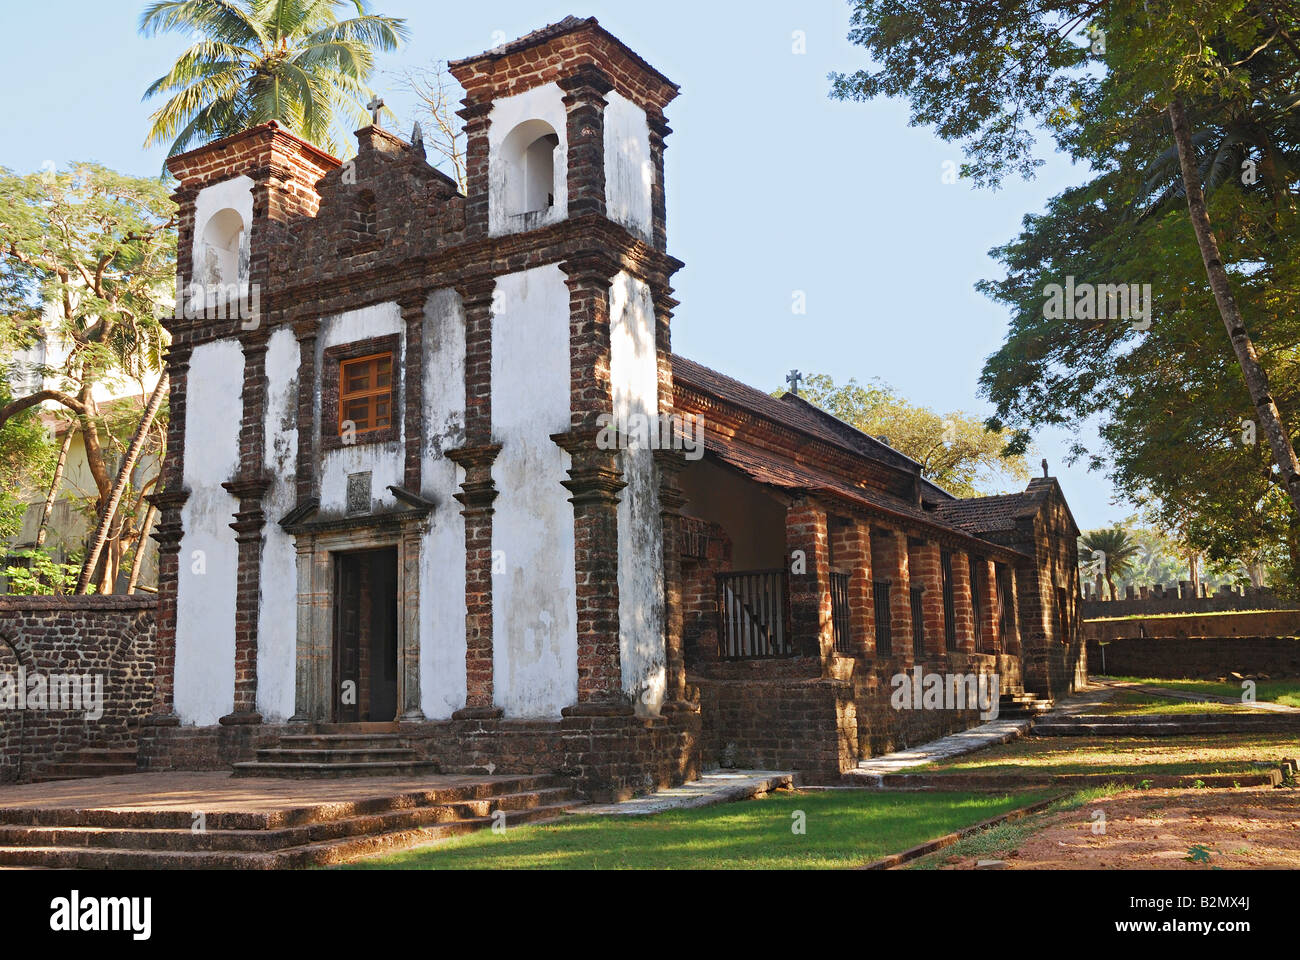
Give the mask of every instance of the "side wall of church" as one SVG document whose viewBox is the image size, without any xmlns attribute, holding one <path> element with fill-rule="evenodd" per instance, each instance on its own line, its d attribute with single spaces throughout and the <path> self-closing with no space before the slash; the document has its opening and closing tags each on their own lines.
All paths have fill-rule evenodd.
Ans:
<svg viewBox="0 0 1300 960">
<path fill-rule="evenodd" d="M 183 530 L 178 577 L 175 685 L 175 709 L 183 724 L 212 725 L 233 709 L 235 624 L 232 614 L 236 601 L 237 547 L 231 523 L 239 501 L 221 486 L 238 471 L 244 359 L 240 342 L 228 338 L 196 347 L 191 358 L 185 410 L 184 487 L 190 493 L 182 511 Z"/>
<path fill-rule="evenodd" d="M 663 546 L 653 451 L 647 438 L 630 443 L 622 455 L 625 482 L 618 509 L 618 575 L 620 642 L 623 688 L 632 698 L 639 712 L 657 713 L 666 693 L 666 652 L 664 626 Z M 655 336 L 655 314 L 649 286 L 624 272 L 615 278 L 610 291 L 611 342 L 610 369 L 615 421 L 633 426 L 637 422 L 658 426 L 658 366 Z"/>
<path fill-rule="evenodd" d="M 492 471 L 498 492 L 493 525 L 493 656 L 496 704 L 510 717 L 553 717 L 576 700 L 578 654 L 574 516 L 565 486 L 571 457 L 549 438 L 570 428 L 569 292 L 561 268 L 552 265 L 499 277 L 493 304 L 492 377 L 493 438 L 503 446 Z"/>
<path fill-rule="evenodd" d="M 422 546 L 420 564 L 420 684 L 423 714 L 431 720 L 445 720 L 466 704 L 466 663 L 465 526 L 459 503 L 455 500 L 464 472 L 443 454 L 465 444 L 465 316 L 461 300 L 454 290 L 439 290 L 426 302 L 423 338 L 424 414 L 424 441 L 422 445 L 422 495 L 436 504 Z"/>
<path fill-rule="evenodd" d="M 300 355 L 298 342 L 291 329 L 280 328 L 269 337 L 265 366 L 267 379 L 264 414 L 264 464 L 270 483 L 265 499 L 267 521 L 262 530 L 263 541 L 260 571 L 260 593 L 258 635 L 258 690 L 257 707 L 266 722 L 281 722 L 294 715 L 297 608 L 297 561 L 295 541 L 278 523 L 296 504 L 296 475 L 298 440 L 298 379 Z"/>
</svg>

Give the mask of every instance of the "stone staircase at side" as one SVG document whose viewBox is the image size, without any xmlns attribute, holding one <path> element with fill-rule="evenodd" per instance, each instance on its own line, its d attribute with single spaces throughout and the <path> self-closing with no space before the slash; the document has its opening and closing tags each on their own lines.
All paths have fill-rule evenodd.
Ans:
<svg viewBox="0 0 1300 960">
<path fill-rule="evenodd" d="M 271 811 L 214 812 L 205 814 L 202 829 L 195 829 L 194 814 L 181 810 L 95 809 L 64 807 L 0 808 L 0 866 L 75 869 L 282 869 L 325 866 L 375 854 L 394 851 L 500 824 L 510 827 L 556 818 L 581 804 L 567 779 L 554 776 L 478 778 L 467 782 L 345 802 L 334 801 Z"/>
<path fill-rule="evenodd" d="M 258 749 L 255 760 L 234 763 L 234 776 L 291 779 L 416 776 L 441 772 L 437 763 L 421 760 L 408 738 L 399 733 L 398 724 L 314 724 L 303 733 L 280 736 L 277 747 Z"/>
<path fill-rule="evenodd" d="M 1051 711 L 1055 703 L 1051 700 L 1043 698 L 1018 686 L 1003 689 L 1000 694 L 998 720 L 1030 719 Z"/>
</svg>

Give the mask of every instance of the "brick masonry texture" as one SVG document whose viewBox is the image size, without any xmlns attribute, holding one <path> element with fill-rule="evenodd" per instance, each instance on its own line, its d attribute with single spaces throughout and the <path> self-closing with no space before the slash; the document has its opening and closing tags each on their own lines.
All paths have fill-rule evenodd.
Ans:
<svg viewBox="0 0 1300 960">
<path fill-rule="evenodd" d="M 1082 626 L 1083 634 L 1089 641 L 1153 637 L 1240 637 L 1263 636 L 1300 636 L 1300 610 L 1252 613 L 1210 614 L 1117 620 L 1103 620 L 1085 621 Z"/>
<path fill-rule="evenodd" d="M 1104 670 L 1108 675 L 1163 678 L 1215 679 L 1224 677 L 1233 672 L 1246 676 L 1261 674 L 1271 677 L 1300 677 L 1300 638 L 1296 637 L 1149 637 L 1112 640 L 1106 643 L 1104 652 L 1095 640 L 1088 643 L 1088 659 L 1095 671 L 1101 672 L 1104 657 Z"/>
<path fill-rule="evenodd" d="M 152 708 L 156 602 L 152 597 L 0 597 L 0 672 L 13 676 L 21 666 L 27 675 L 65 673 L 103 677 L 104 714 L 98 721 L 88 721 L 82 711 L 29 709 L 19 712 L 0 709 L 0 781 L 26 781 L 39 776 L 47 766 L 71 760 L 83 749 L 136 750 L 140 722 Z"/>
</svg>

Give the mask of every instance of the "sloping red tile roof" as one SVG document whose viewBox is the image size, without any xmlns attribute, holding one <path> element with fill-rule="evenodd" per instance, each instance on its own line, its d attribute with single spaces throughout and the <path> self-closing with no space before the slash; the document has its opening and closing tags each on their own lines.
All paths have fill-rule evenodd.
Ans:
<svg viewBox="0 0 1300 960">
<path fill-rule="evenodd" d="M 760 390 L 675 353 L 672 358 L 674 379 L 732 404 L 752 411 L 784 426 L 823 441 L 853 454 L 913 473 L 919 468 L 918 463 L 879 440 L 843 422 L 810 403 L 791 394 L 776 398 Z"/>
<path fill-rule="evenodd" d="M 864 484 L 857 484 L 834 473 L 733 436 L 725 436 L 706 428 L 704 445 L 707 453 L 759 483 L 779 488 L 829 496 L 879 515 L 965 541 L 979 540 L 988 547 L 995 546 L 981 539 L 980 532 L 1004 529 L 1002 517 L 1038 509 L 1045 493 L 1031 484 L 1031 492 L 962 501 L 923 479 L 925 492 L 936 493 L 940 505 L 932 510 Z M 916 474 L 919 464 L 892 448 L 790 393 L 780 399 L 679 355 L 673 355 L 674 383 L 679 383 L 828 444 L 857 457 L 886 464 L 907 474 Z M 999 551 L 1018 553 L 1003 545 L 995 545 Z"/>
<path fill-rule="evenodd" d="M 787 459 L 745 443 L 705 431 L 705 451 L 757 482 L 765 485 L 829 496 L 878 514 L 965 541 L 980 539 L 975 533 L 951 522 L 933 512 L 870 488 L 854 485 L 829 473 Z M 999 545 L 999 550 L 1020 555 L 1018 551 Z"/>
</svg>

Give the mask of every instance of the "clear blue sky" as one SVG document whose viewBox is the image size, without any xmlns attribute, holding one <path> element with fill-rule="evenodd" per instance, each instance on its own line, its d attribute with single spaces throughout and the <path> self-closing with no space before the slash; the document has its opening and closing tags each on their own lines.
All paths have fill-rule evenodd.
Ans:
<svg viewBox="0 0 1300 960">
<path fill-rule="evenodd" d="M 836 380 L 881 378 L 912 401 L 942 411 L 991 412 L 975 391 L 983 360 L 1001 344 L 1007 312 L 972 289 L 975 281 L 1000 274 L 986 251 L 1016 235 L 1022 217 L 1085 173 L 1044 145 L 1046 165 L 1033 183 L 1010 182 L 998 193 L 942 183 L 943 164 L 962 157 L 924 128 L 910 128 L 902 103 L 845 104 L 828 100 L 828 72 L 862 66 L 865 54 L 847 42 L 849 7 L 843 0 L 708 3 L 665 0 L 651 4 L 587 0 L 583 5 L 496 0 L 489 4 L 372 0 L 372 10 L 407 19 L 413 39 L 401 52 L 382 58 L 376 86 L 396 111 L 404 134 L 415 116 L 395 74 L 405 67 L 473 54 L 570 14 L 592 16 L 682 86 L 682 96 L 671 106 L 667 180 L 670 251 L 688 264 L 678 275 L 674 349 L 763 389 L 776 389 L 791 368 L 831 374 Z M 0 164 L 18 172 L 85 159 L 142 176 L 158 174 L 165 150 L 142 148 L 152 105 L 140 102 L 142 92 L 189 42 L 182 36 L 142 39 L 135 29 L 144 0 L 51 0 L 31 5 L 5 1 L 0 13 L 10 80 L 0 91 Z M 1103 476 L 1063 464 L 1068 437 L 1051 432 L 1036 437 L 1084 529 L 1124 518 L 1132 508 L 1111 505 L 1111 487 Z M 792 293 L 806 292 L 808 315 L 792 316 Z M 806 33 L 807 54 L 792 53 L 792 33 Z"/>
</svg>

